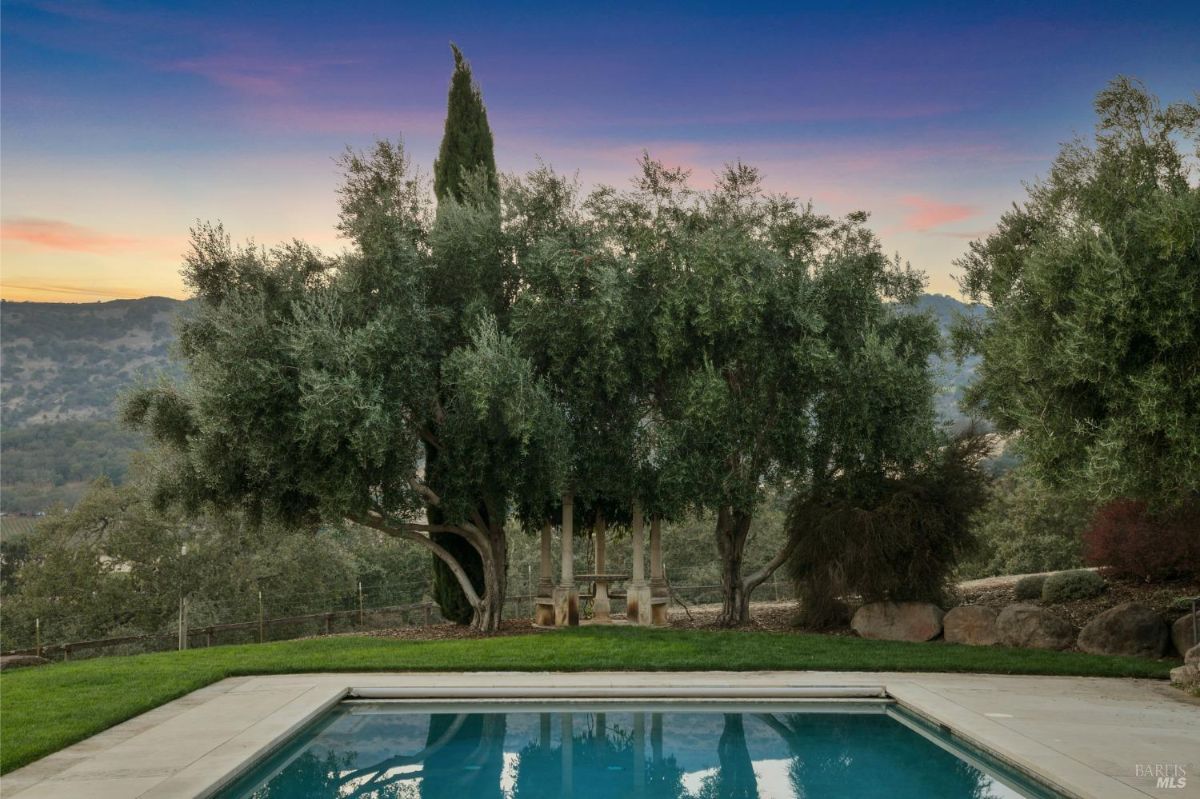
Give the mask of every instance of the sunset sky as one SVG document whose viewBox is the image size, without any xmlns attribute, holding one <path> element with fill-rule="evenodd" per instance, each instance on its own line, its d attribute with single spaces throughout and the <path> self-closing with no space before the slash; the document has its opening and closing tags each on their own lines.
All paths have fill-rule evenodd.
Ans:
<svg viewBox="0 0 1200 799">
<path fill-rule="evenodd" d="M 826 213 L 867 209 L 885 246 L 929 273 L 930 290 L 955 294 L 952 261 L 1023 193 L 1022 182 L 1044 173 L 1060 142 L 1092 129 L 1092 96 L 1119 72 L 1140 78 L 1165 101 L 1186 98 L 1200 88 L 1200 14 L 1193 2 L 927 4 L 871 3 L 590 3 L 577 5 L 434 3 L 105 3 L 3 2 L 0 293 L 6 299 L 81 301 L 150 295 L 185 296 L 177 270 L 194 220 L 222 220 L 234 237 L 268 244 L 295 236 L 336 252 L 335 158 L 345 146 L 366 147 L 375 137 L 401 138 L 428 174 L 441 133 L 454 41 L 465 51 L 485 94 L 501 171 L 525 171 L 539 156 L 561 171 L 578 172 L 581 183 L 627 185 L 640 151 L 692 170 L 696 186 L 707 185 L 720 164 L 739 158 L 762 168 L 769 188 L 812 199 Z"/>
</svg>

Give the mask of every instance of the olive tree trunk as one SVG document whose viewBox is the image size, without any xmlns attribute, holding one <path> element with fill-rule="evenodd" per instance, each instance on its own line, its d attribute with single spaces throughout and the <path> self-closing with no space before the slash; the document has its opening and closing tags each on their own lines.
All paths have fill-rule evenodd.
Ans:
<svg viewBox="0 0 1200 799">
<path fill-rule="evenodd" d="M 482 632 L 493 632 L 497 630 L 501 621 L 506 593 L 507 571 L 507 543 L 504 529 L 502 525 L 488 528 L 487 545 L 481 553 L 484 589 L 474 607 L 474 612 L 471 624 L 472 629 Z"/>
<path fill-rule="evenodd" d="M 759 570 L 747 576 L 742 575 L 746 542 L 749 535 L 752 518 L 750 513 L 735 510 L 727 506 L 718 511 L 715 533 L 718 552 L 721 558 L 722 610 L 718 620 L 718 626 L 732 627 L 746 625 L 750 620 L 749 604 L 753 591 L 764 582 L 787 560 L 794 548 L 796 542 L 790 539 L 779 552 Z"/>
<path fill-rule="evenodd" d="M 749 531 L 751 519 L 749 514 L 722 507 L 718 513 L 715 532 L 718 553 L 721 559 L 722 610 L 717 622 L 721 626 L 739 626 L 749 622 L 749 594 L 742 578 L 742 570 L 745 546 Z"/>
<path fill-rule="evenodd" d="M 471 628 L 483 632 L 492 632 L 498 629 L 502 614 L 506 588 L 507 542 L 503 525 L 433 525 L 422 523 L 390 522 L 378 513 L 370 513 L 348 517 L 348 521 L 375 529 L 395 538 L 412 541 L 428 549 L 451 573 L 462 590 L 466 600 L 472 609 Z M 469 575 L 456 557 L 433 539 L 433 533 L 450 533 L 461 537 L 467 541 L 483 562 L 483 592 L 477 591 Z"/>
</svg>

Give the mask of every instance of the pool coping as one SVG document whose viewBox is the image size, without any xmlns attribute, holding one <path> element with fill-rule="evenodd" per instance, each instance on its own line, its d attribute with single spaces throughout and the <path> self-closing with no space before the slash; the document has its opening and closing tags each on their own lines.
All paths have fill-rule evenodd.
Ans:
<svg viewBox="0 0 1200 799">
<path fill-rule="evenodd" d="M 1014 714 L 981 712 L 969 706 L 983 696 L 1006 696 L 1036 708 L 1042 696 L 1071 696 L 1085 708 L 1114 704 L 1107 724 L 1123 730 L 1116 713 L 1130 713 L 1129 702 L 1162 703 L 1170 699 L 1155 680 L 856 672 L 728 672 L 476 673 L 297 674 L 226 679 L 0 778 L 5 795 L 31 799 L 64 795 L 148 799 L 213 796 L 323 713 L 348 697 L 381 698 L 385 695 L 423 701 L 536 700 L 591 702 L 623 699 L 676 701 L 741 700 L 790 702 L 836 698 L 889 698 L 901 707 L 1066 796 L 1078 799 L 1143 799 L 1148 796 L 1192 796 L 1191 789 L 1162 791 L 1134 784 L 1133 763 L 1110 774 L 1132 741 L 1115 741 L 1098 755 L 1063 746 L 1063 740 L 1006 722 Z M 1191 714 L 1175 719 L 1172 704 L 1164 707 L 1173 734 L 1160 761 L 1176 762 L 1195 775 L 1199 753 L 1181 748 L 1176 740 L 1200 740 L 1200 706 L 1184 701 Z"/>
</svg>

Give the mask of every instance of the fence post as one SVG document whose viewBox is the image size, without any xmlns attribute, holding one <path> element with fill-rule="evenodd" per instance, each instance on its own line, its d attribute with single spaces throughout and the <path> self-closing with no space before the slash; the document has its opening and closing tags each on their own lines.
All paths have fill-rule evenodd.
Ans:
<svg viewBox="0 0 1200 799">
<path fill-rule="evenodd" d="M 64 661 L 69 661 L 70 656 L 71 648 L 70 644 L 66 644 L 62 646 L 63 658 Z"/>
<path fill-rule="evenodd" d="M 426 602 L 423 606 L 424 626 L 429 626 L 431 623 L 431 617 L 432 607 L 431 603 Z"/>
<path fill-rule="evenodd" d="M 361 581 L 358 581 L 358 622 L 360 629 L 364 623 L 363 593 Z"/>
<path fill-rule="evenodd" d="M 179 612 L 178 650 L 182 651 L 188 648 L 187 617 L 187 602 L 185 597 L 181 595 L 180 599 Z"/>
<path fill-rule="evenodd" d="M 324 617 L 324 623 L 325 635 L 331 635 L 331 618 L 332 614 L 326 613 Z"/>
<path fill-rule="evenodd" d="M 261 588 L 258 592 L 259 616 L 259 637 L 259 643 L 264 643 L 264 609 Z"/>
<path fill-rule="evenodd" d="M 213 639 L 213 628 L 211 625 L 205 630 L 206 640 L 206 647 L 211 647 Z"/>
<path fill-rule="evenodd" d="M 42 657 L 42 651 L 40 629 L 40 617 L 35 619 L 35 652 L 38 657 Z"/>
</svg>

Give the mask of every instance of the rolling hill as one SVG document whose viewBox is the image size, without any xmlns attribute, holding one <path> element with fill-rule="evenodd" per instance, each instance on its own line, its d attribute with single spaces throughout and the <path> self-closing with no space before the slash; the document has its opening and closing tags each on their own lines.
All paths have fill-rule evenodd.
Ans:
<svg viewBox="0 0 1200 799">
<path fill-rule="evenodd" d="M 0 510 L 10 513 L 37 513 L 57 504 L 72 505 L 91 479 L 103 474 L 118 482 L 125 474 L 129 454 L 141 446 L 140 438 L 113 422 L 119 393 L 132 385 L 164 375 L 180 377 L 183 369 L 170 357 L 174 336 L 173 319 L 187 310 L 188 302 L 159 297 L 148 298 L 84 304 L 17 302 L 0 302 Z M 963 422 L 958 406 L 962 388 L 970 381 L 975 364 L 972 360 L 960 367 L 952 361 L 934 359 L 943 389 L 938 398 L 938 412 L 947 422 Z M 945 331 L 957 313 L 979 312 L 946 295 L 922 295 L 918 309 L 933 314 Z"/>
</svg>

